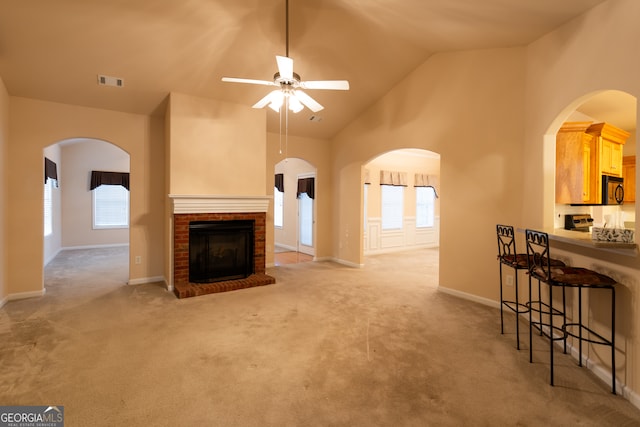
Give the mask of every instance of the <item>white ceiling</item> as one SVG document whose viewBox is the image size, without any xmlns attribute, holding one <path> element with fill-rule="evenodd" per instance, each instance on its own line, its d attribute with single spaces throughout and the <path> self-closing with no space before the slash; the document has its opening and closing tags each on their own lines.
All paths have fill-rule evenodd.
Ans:
<svg viewBox="0 0 640 427">
<path fill-rule="evenodd" d="M 163 114 L 163 102 L 171 91 L 252 105 L 269 91 L 267 87 L 220 82 L 222 75 L 269 80 L 276 71 L 275 55 L 285 55 L 285 1 L 281 0 L 1 0 L 0 5 L 0 75 L 11 95 L 144 114 Z M 305 80 L 346 79 L 351 82 L 351 91 L 308 91 L 326 108 L 319 113 L 321 122 L 309 122 L 310 113 L 307 109 L 290 119 L 290 133 L 318 137 L 331 137 L 435 52 L 525 45 L 603 1 L 593 0 L 290 0 L 290 55 L 295 61 L 294 69 Z M 97 86 L 98 73 L 124 79 L 124 88 Z M 277 113 L 268 111 L 269 130 L 278 131 Z"/>
</svg>

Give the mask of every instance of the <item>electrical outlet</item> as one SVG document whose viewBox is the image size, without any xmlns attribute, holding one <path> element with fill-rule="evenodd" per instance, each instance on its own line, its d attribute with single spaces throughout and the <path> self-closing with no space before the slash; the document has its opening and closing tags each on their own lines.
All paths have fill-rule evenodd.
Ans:
<svg viewBox="0 0 640 427">
<path fill-rule="evenodd" d="M 514 282 L 514 279 L 512 275 L 508 275 L 506 278 L 506 286 L 512 287 Z"/>
<path fill-rule="evenodd" d="M 136 256 L 135 259 L 135 264 L 141 264 L 141 256 Z"/>
</svg>

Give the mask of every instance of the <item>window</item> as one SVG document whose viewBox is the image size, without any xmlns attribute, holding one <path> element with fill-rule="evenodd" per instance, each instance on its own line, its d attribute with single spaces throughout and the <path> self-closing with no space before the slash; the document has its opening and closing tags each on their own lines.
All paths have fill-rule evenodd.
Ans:
<svg viewBox="0 0 640 427">
<path fill-rule="evenodd" d="M 109 185 L 103 184 L 92 190 L 93 196 L 93 229 L 114 228 L 128 228 L 129 224 L 129 191 L 121 185 Z"/>
<path fill-rule="evenodd" d="M 52 234 L 53 222 L 52 201 L 52 197 L 53 179 L 47 179 L 44 185 L 44 236 L 48 236 Z"/>
<path fill-rule="evenodd" d="M 404 193 L 404 186 L 398 186 L 382 185 L 381 188 L 382 212 L 382 229 L 385 230 L 403 229 L 403 211 L 404 203 L 403 199 Z"/>
<path fill-rule="evenodd" d="M 277 187 L 274 187 L 274 227 L 283 227 L 283 211 L 284 193 L 280 191 Z"/>
<path fill-rule="evenodd" d="M 416 228 L 434 227 L 434 214 L 435 192 L 433 187 L 415 187 L 416 193 Z"/>
<path fill-rule="evenodd" d="M 313 203 L 314 199 L 310 198 L 307 193 L 302 193 L 299 197 L 299 218 L 300 244 L 307 246 L 313 246 Z"/>
</svg>

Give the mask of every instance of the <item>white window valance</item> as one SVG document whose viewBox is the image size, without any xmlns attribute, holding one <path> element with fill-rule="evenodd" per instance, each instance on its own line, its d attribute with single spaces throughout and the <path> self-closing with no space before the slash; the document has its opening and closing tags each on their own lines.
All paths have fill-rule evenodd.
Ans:
<svg viewBox="0 0 640 427">
<path fill-rule="evenodd" d="M 380 170 L 380 185 L 406 186 L 407 186 L 407 172 L 388 171 Z"/>
</svg>

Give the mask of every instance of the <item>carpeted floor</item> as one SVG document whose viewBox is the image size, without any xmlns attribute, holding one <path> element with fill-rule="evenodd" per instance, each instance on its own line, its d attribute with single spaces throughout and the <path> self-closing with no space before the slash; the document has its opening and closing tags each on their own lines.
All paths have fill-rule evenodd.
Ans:
<svg viewBox="0 0 640 427">
<path fill-rule="evenodd" d="M 535 336 L 535 364 L 528 363 L 528 349 L 516 351 L 512 317 L 506 323 L 510 333 L 500 335 L 499 310 L 437 292 L 437 249 L 368 257 L 364 269 L 354 269 L 327 262 L 293 264 L 267 269 L 278 281 L 273 285 L 179 300 L 159 284 L 127 286 L 126 248 L 63 252 L 46 267 L 46 295 L 41 298 L 10 302 L 0 310 L 0 405 L 64 405 L 67 426 L 509 426 L 640 426 L 640 411 L 623 398 L 611 394 L 609 388 L 586 369 L 578 367 L 569 356 L 558 355 L 555 387 L 549 387 L 547 343 Z"/>
</svg>

